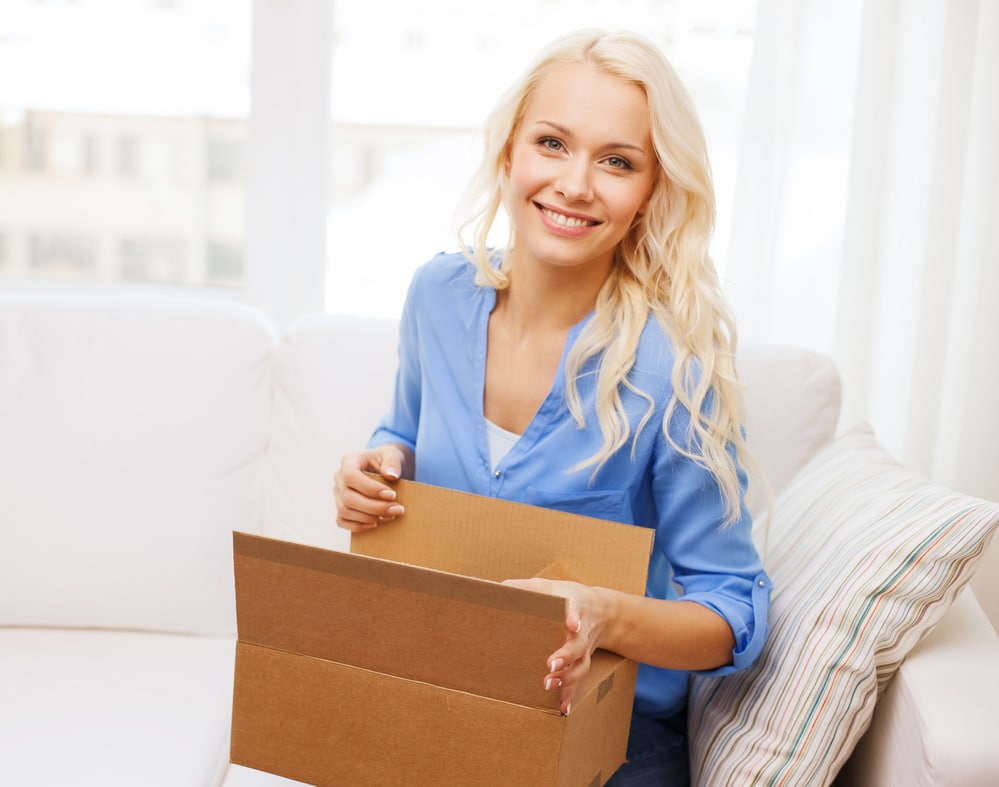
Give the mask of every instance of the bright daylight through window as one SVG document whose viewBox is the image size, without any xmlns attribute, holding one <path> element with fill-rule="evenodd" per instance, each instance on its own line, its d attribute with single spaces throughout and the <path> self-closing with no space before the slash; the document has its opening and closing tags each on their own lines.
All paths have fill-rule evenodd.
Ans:
<svg viewBox="0 0 999 787">
<path fill-rule="evenodd" d="M 5 0 L 0 30 L 0 282 L 117 282 L 242 289 L 246 268 L 246 136 L 251 94 L 251 0 Z M 707 132 L 719 201 L 719 223 L 714 250 L 721 267 L 756 9 L 756 0 L 513 0 L 502 4 L 477 0 L 338 0 L 332 6 L 332 78 L 325 301 L 327 310 L 387 316 L 397 315 L 413 268 L 438 251 L 457 245 L 452 217 L 479 155 L 477 131 L 494 100 L 542 44 L 572 28 L 591 25 L 637 29 L 662 45 L 693 94 Z M 294 276 L 295 261 L 283 258 L 281 276 Z"/>
<path fill-rule="evenodd" d="M 243 0 L 154 1 L 92 0 L 4 0 L 0 24 L 0 278 L 10 281 L 123 282 L 235 287 L 242 284 L 244 263 L 245 203 L 243 167 L 248 91 L 250 3 Z"/>
<path fill-rule="evenodd" d="M 478 129 L 495 100 L 542 45 L 573 28 L 588 26 L 635 29 L 660 44 L 692 93 L 706 131 L 718 194 L 719 218 L 713 253 L 722 266 L 743 103 L 751 56 L 756 0 L 513 0 L 504 3 L 446 0 L 418 3 L 389 0 L 340 0 L 334 8 L 332 199 L 328 227 L 327 309 L 331 311 L 397 316 L 413 269 L 438 251 L 457 246 L 452 216 L 480 155 Z"/>
</svg>

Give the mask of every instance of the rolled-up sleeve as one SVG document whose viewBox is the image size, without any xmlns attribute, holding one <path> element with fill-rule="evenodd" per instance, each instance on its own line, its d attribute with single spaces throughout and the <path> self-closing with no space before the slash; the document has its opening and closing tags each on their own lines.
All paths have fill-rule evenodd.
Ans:
<svg viewBox="0 0 999 787">
<path fill-rule="evenodd" d="M 753 664 L 762 651 L 768 633 L 767 618 L 772 583 L 766 573 L 761 571 L 754 580 L 751 592 L 751 620 L 747 626 L 743 621 L 744 609 L 733 609 L 727 613 L 723 611 L 721 606 L 695 598 L 689 600 L 698 601 L 724 617 L 733 628 L 736 641 L 731 664 L 712 670 L 702 671 L 697 674 L 714 675 L 722 675 L 745 669 Z"/>
</svg>

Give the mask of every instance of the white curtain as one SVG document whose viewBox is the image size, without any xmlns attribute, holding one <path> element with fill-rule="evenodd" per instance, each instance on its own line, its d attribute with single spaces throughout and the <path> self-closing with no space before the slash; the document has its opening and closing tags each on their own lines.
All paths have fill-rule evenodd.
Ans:
<svg viewBox="0 0 999 787">
<path fill-rule="evenodd" d="M 806 344 L 834 356 L 845 384 L 842 427 L 868 420 L 883 444 L 910 469 L 943 485 L 999 501 L 999 1 L 990 0 L 761 0 L 725 275 L 744 341 L 767 340 Z M 999 620 L 999 551 L 995 548 L 976 581 L 980 596 L 987 591 L 994 623 Z"/>
</svg>

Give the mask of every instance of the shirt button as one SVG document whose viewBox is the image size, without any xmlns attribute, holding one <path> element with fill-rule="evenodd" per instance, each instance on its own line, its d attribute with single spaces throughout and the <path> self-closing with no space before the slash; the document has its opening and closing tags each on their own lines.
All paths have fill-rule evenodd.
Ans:
<svg viewBox="0 0 999 787">
<path fill-rule="evenodd" d="M 759 587 L 765 587 L 765 582 L 762 580 L 761 579 L 758 583 Z"/>
<path fill-rule="evenodd" d="M 494 472 L 494 476 L 495 478 L 499 478 L 501 474 L 501 472 L 497 470 L 497 471 Z"/>
</svg>

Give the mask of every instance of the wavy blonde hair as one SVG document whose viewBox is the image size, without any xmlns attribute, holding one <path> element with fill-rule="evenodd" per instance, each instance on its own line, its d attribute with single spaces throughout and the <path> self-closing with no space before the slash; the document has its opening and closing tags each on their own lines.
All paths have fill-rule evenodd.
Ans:
<svg viewBox="0 0 999 787">
<path fill-rule="evenodd" d="M 579 425 L 586 422 L 576 381 L 586 362 L 597 357 L 596 415 L 603 438 L 601 449 L 578 466 L 598 468 L 632 437 L 621 394 L 625 388 L 649 401 L 649 408 L 636 429 L 635 438 L 655 411 L 650 394 L 636 389 L 629 378 L 641 335 L 652 313 L 674 343 L 676 360 L 672 373 L 673 396 L 667 406 L 662 427 L 672 446 L 713 473 L 726 502 L 725 525 L 734 522 L 741 513 L 741 490 L 736 463 L 755 469 L 742 429 L 743 405 L 735 365 L 736 328 L 708 251 L 715 218 L 715 200 L 704 135 L 688 92 L 658 47 L 634 33 L 582 30 L 552 42 L 501 98 L 484 125 L 485 156 L 464 200 L 470 210 L 458 233 L 473 228 L 472 245 L 462 242 L 463 250 L 477 268 L 477 282 L 499 289 L 508 287 L 509 256 L 504 256 L 498 266 L 487 239 L 506 198 L 506 166 L 513 142 L 536 87 L 554 66 L 590 62 L 606 73 L 642 88 L 647 98 L 652 141 L 659 169 L 650 201 L 617 248 L 611 272 L 597 296 L 594 314 L 567 357 L 567 404 Z M 673 439 L 668 426 L 679 405 L 691 413 L 687 447 Z M 506 248 L 513 248 L 513 229 Z"/>
</svg>

